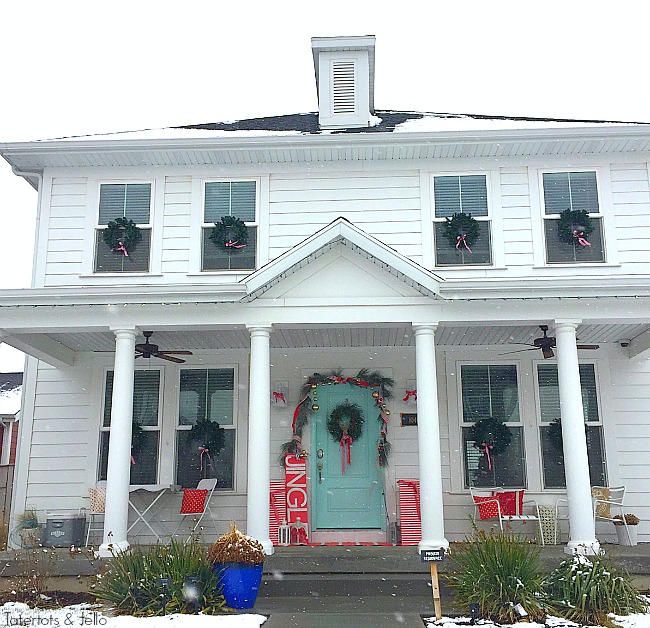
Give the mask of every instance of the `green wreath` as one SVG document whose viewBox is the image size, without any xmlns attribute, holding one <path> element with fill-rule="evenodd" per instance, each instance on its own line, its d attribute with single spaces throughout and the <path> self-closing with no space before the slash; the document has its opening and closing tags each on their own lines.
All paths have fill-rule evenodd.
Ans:
<svg viewBox="0 0 650 628">
<path fill-rule="evenodd" d="M 327 423 L 327 427 L 328 431 L 332 436 L 335 442 L 340 442 L 344 434 L 345 425 L 347 428 L 347 434 L 355 441 L 362 437 L 364 418 L 360 406 L 354 403 L 352 403 L 346 402 L 335 407 L 330 414 Z"/>
<path fill-rule="evenodd" d="M 218 423 L 206 420 L 200 420 L 194 424 L 189 432 L 189 439 L 200 443 L 199 447 L 207 449 L 209 454 L 213 460 L 217 457 L 224 446 L 225 442 L 225 431 Z"/>
<path fill-rule="evenodd" d="M 102 232 L 103 239 L 106 244 L 113 252 L 122 253 L 127 257 L 129 252 L 133 250 L 142 237 L 141 231 L 132 220 L 121 217 L 109 222 L 107 226 Z"/>
<path fill-rule="evenodd" d="M 248 238 L 248 231 L 244 222 L 237 218 L 232 216 L 224 216 L 218 224 L 216 222 L 210 233 L 209 239 L 218 247 L 231 251 L 236 251 L 246 246 Z"/>
<path fill-rule="evenodd" d="M 480 225 L 478 221 L 472 217 L 469 213 L 460 212 L 454 213 L 452 217 L 447 217 L 443 230 L 443 234 L 450 246 L 457 248 L 463 243 L 469 248 L 473 245 L 479 236 L 480 232 Z"/>
<path fill-rule="evenodd" d="M 567 209 L 560 213 L 560 218 L 558 224 L 558 237 L 561 242 L 568 244 L 574 244 L 578 241 L 578 237 L 585 238 L 589 236 L 594 230 L 593 222 L 586 210 L 575 210 Z"/>
<path fill-rule="evenodd" d="M 497 455 L 501 454 L 507 449 L 511 442 L 512 436 L 510 431 L 501 420 L 490 417 L 477 421 L 470 429 L 468 435 L 468 439 L 473 441 L 475 448 L 482 450 L 485 445 L 489 446 L 492 455 Z"/>
</svg>

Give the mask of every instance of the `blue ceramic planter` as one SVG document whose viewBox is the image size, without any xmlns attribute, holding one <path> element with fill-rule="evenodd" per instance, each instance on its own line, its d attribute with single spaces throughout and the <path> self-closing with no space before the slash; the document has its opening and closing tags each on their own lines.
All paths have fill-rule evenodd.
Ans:
<svg viewBox="0 0 650 628">
<path fill-rule="evenodd" d="M 263 565 L 254 565 L 242 563 L 218 563 L 214 565 L 214 569 L 219 575 L 219 584 L 221 587 L 221 593 L 224 597 L 228 607 L 236 609 L 248 609 L 253 607 L 255 603 L 261 581 L 263 569 Z"/>
</svg>

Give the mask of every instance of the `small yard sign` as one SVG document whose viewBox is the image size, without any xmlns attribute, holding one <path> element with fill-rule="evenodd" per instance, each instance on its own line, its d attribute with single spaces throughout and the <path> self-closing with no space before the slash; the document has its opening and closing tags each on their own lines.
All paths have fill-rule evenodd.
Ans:
<svg viewBox="0 0 650 628">
<path fill-rule="evenodd" d="M 443 560 L 445 556 L 445 548 L 420 549 L 421 562 L 430 563 L 430 567 L 433 599 L 436 618 L 439 621 L 442 617 L 441 602 L 437 563 Z"/>
<path fill-rule="evenodd" d="M 445 556 L 445 552 L 444 548 L 436 548 L 434 549 L 426 549 L 420 551 L 421 561 L 426 563 L 431 562 L 438 562 L 443 561 Z"/>
</svg>

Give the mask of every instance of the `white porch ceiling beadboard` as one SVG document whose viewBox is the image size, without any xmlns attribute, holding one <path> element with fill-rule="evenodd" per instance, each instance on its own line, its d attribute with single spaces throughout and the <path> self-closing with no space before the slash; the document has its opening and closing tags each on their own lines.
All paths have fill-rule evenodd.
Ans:
<svg viewBox="0 0 650 628">
<path fill-rule="evenodd" d="M 413 332 L 410 324 L 395 326 L 324 326 L 308 328 L 275 327 L 271 335 L 271 347 L 278 349 L 309 348 L 398 347 L 413 346 Z M 516 326 L 499 326 L 487 323 L 485 326 L 462 326 L 440 325 L 436 332 L 436 344 L 443 346 L 495 346 L 522 343 L 532 343 L 533 339 L 542 336 L 538 325 Z M 180 350 L 187 349 L 195 351 L 238 349 L 246 349 L 251 345 L 248 331 L 242 327 L 233 329 L 158 331 L 154 331 L 151 341 L 159 346 L 161 350 Z M 601 344 L 618 342 L 622 339 L 633 339 L 648 328 L 644 325 L 579 325 L 577 332 L 579 342 L 583 344 Z M 114 352 L 114 335 L 109 332 L 49 334 L 54 340 L 75 351 Z M 139 336 L 136 342 L 144 342 L 143 336 Z"/>
</svg>

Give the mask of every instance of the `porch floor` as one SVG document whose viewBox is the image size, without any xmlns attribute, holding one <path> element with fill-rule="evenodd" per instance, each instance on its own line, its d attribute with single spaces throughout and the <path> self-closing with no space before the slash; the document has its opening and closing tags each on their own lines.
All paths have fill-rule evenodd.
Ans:
<svg viewBox="0 0 650 628">
<path fill-rule="evenodd" d="M 288 627 L 316 628 L 340 625 L 349 628 L 371 625 L 375 628 L 394 626 L 423 627 L 419 616 L 432 616 L 434 612 L 430 580 L 429 566 L 421 562 L 415 546 L 311 546 L 307 547 L 277 547 L 274 555 L 267 557 L 258 600 L 251 612 L 272 616 L 265 625 L 269 628 Z M 56 560 L 51 561 L 52 589 L 67 590 L 88 590 L 89 580 L 83 577 L 96 574 L 106 564 L 83 553 L 73 555 L 66 549 L 57 549 Z M 650 590 L 650 544 L 641 544 L 633 547 L 605 544 L 604 549 L 614 562 L 633 576 L 636 586 L 644 591 Z M 0 586 L 6 583 L 6 578 L 17 575 L 19 567 L 18 557 L 27 555 L 30 550 L 17 550 L 0 553 L 4 567 L 0 574 Z M 566 556 L 563 552 L 564 545 L 542 547 L 541 556 L 544 567 L 550 571 Z M 454 608 L 449 590 L 443 585 L 441 589 L 443 614 L 449 615 L 467 611 Z M 450 563 L 446 561 L 439 564 L 439 571 L 444 573 Z"/>
</svg>

